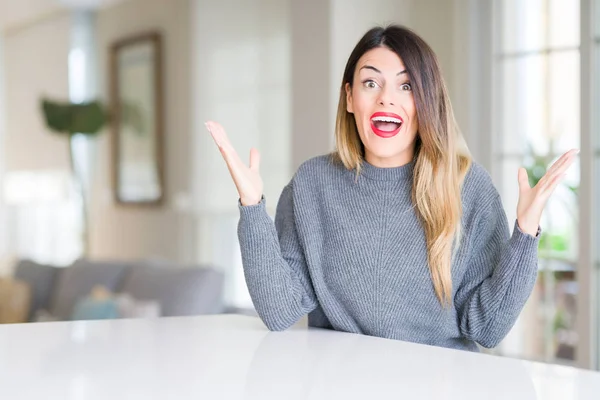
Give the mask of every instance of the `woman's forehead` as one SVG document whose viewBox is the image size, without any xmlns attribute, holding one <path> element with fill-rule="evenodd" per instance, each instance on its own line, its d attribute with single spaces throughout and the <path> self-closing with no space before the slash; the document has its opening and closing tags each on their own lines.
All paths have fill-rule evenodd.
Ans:
<svg viewBox="0 0 600 400">
<path fill-rule="evenodd" d="M 383 47 L 379 47 L 368 51 L 359 59 L 357 66 L 357 70 L 365 70 L 365 67 L 372 67 L 383 73 L 389 73 L 396 74 L 405 69 L 402 59 L 393 51 Z M 368 70 L 373 71 L 373 69 L 368 68 Z"/>
</svg>

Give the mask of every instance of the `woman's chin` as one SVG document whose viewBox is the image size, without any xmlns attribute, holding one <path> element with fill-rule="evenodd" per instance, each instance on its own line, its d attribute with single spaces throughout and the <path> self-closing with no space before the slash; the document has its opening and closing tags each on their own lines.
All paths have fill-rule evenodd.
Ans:
<svg viewBox="0 0 600 400">
<path fill-rule="evenodd" d="M 390 146 L 371 146 L 367 148 L 367 152 L 366 157 L 367 161 L 372 160 L 376 160 L 379 162 L 385 162 L 385 164 L 395 164 L 402 165 L 408 162 L 412 156 L 412 154 L 409 154 L 409 147 L 407 146 L 401 149 L 395 148 L 390 148 Z"/>
</svg>

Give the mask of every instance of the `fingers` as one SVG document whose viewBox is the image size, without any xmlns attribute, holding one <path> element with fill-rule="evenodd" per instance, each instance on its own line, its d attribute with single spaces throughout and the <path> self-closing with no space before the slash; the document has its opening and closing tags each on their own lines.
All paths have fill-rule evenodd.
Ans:
<svg viewBox="0 0 600 400">
<path fill-rule="evenodd" d="M 204 124 L 210 133 L 218 147 L 223 150 L 227 151 L 234 150 L 222 126 L 215 122 L 209 121 Z"/>
<path fill-rule="evenodd" d="M 567 169 L 575 162 L 576 156 L 580 151 L 575 149 L 569 151 L 561 156 L 550 168 L 546 173 L 539 183 L 542 190 L 548 190 L 552 191 L 558 184 L 561 181 L 565 174 Z"/>
<path fill-rule="evenodd" d="M 547 190 L 550 193 L 552 193 L 558 185 L 564 178 L 567 175 L 563 173 L 563 174 L 555 176 L 551 182 L 549 184 Z"/>
<path fill-rule="evenodd" d="M 573 149 L 568 151 L 559 158 L 548 170 L 546 174 L 554 175 L 557 171 L 561 170 L 563 171 L 571 165 L 575 159 L 575 157 L 580 150 Z"/>
<path fill-rule="evenodd" d="M 253 148 L 250 151 L 250 169 L 255 172 L 259 172 L 260 159 L 260 155 L 257 149 Z"/>
<path fill-rule="evenodd" d="M 525 168 L 519 168 L 518 173 L 518 178 L 519 188 L 521 191 L 526 189 L 530 189 L 529 181 L 527 172 Z"/>
<path fill-rule="evenodd" d="M 207 129 L 210 133 L 222 154 L 228 167 L 233 175 L 243 164 L 228 138 L 223 127 L 218 123 L 211 121 L 205 123 Z"/>
</svg>

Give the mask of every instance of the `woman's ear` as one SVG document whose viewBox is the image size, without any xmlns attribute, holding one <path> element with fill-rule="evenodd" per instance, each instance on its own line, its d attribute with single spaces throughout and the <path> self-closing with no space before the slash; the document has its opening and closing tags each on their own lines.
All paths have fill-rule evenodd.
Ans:
<svg viewBox="0 0 600 400">
<path fill-rule="evenodd" d="M 347 107 L 347 112 L 352 113 L 353 113 L 352 94 L 352 89 L 349 83 L 346 83 L 345 86 Z"/>
</svg>

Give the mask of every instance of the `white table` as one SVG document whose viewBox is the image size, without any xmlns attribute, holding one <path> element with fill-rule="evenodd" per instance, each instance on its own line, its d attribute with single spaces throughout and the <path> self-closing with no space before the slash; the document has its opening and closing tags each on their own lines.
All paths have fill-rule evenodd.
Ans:
<svg viewBox="0 0 600 400">
<path fill-rule="evenodd" d="M 284 332 L 268 332 L 259 319 L 245 316 L 224 315 L 201 317 L 23 324 L 19 325 L 0 325 L 0 399 L 64 400 L 119 399 L 145 400 L 154 399 L 278 399 L 345 399 L 461 399 L 536 399 L 541 400 L 600 399 L 600 373 L 518 360 L 317 329 L 294 329 Z"/>
</svg>

